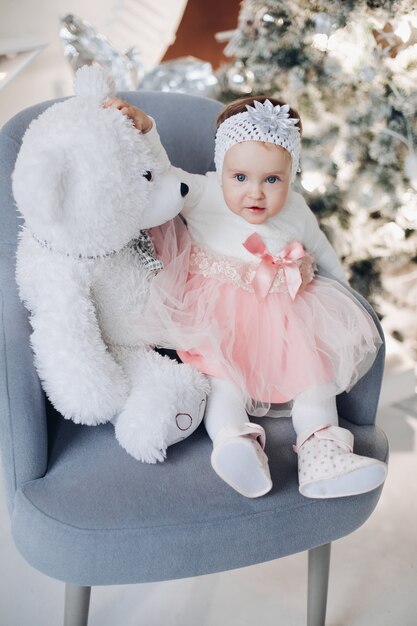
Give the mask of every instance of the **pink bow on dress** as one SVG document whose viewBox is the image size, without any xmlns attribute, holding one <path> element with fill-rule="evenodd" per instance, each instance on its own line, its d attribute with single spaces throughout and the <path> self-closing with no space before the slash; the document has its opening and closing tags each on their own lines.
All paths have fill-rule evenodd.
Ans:
<svg viewBox="0 0 417 626">
<path fill-rule="evenodd" d="M 265 298 L 269 291 L 273 283 L 279 268 L 283 269 L 286 280 L 288 291 L 293 301 L 301 285 L 302 281 L 299 265 L 296 261 L 302 259 L 305 255 L 305 250 L 300 242 L 294 241 L 286 245 L 279 256 L 274 256 L 270 254 L 258 233 L 253 233 L 242 245 L 251 253 L 259 257 L 261 261 L 252 282 L 254 290 L 258 297 Z"/>
</svg>

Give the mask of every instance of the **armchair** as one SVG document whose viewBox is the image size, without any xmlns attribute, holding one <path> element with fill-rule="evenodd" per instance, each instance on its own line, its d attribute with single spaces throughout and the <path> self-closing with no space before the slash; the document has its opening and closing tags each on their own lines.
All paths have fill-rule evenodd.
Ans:
<svg viewBox="0 0 417 626">
<path fill-rule="evenodd" d="M 308 550 L 308 626 L 324 626 L 331 542 L 357 530 L 373 512 L 383 487 L 356 497 L 322 500 L 309 500 L 298 493 L 297 458 L 292 451 L 295 435 L 289 418 L 261 420 L 267 432 L 267 449 L 274 486 L 268 495 L 254 500 L 243 498 L 222 482 L 210 467 L 211 442 L 202 427 L 188 439 L 170 448 L 164 464 L 148 465 L 137 462 L 116 443 L 111 424 L 93 427 L 76 425 L 63 419 L 46 400 L 32 362 L 27 314 L 19 300 L 14 277 L 15 254 L 19 223 L 9 182 L 23 133 L 32 119 L 53 103 L 47 102 L 26 109 L 10 120 L 0 131 L 0 447 L 13 539 L 22 555 L 35 569 L 66 583 L 65 626 L 86 626 L 91 586 L 163 581 L 229 570 Z M 179 94 L 128 92 L 120 96 L 143 108 L 156 119 L 161 138 L 174 165 L 193 172 L 205 172 L 212 166 L 214 119 L 221 105 L 211 100 Z M 349 393 L 338 396 L 339 417 L 355 435 L 355 452 L 386 461 L 389 453 L 385 434 L 374 424 L 383 371 L 384 353 L 382 347 L 372 368 Z M 360 301 L 380 324 L 367 303 L 358 295 Z"/>
</svg>

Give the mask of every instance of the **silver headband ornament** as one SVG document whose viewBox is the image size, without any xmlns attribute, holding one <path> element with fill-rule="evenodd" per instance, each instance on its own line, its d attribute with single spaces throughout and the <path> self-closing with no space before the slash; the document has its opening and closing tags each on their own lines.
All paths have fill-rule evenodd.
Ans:
<svg viewBox="0 0 417 626">
<path fill-rule="evenodd" d="M 265 142 L 280 146 L 289 152 L 292 159 L 292 176 L 290 180 L 294 181 L 296 174 L 299 170 L 299 166 L 301 146 L 300 131 L 296 124 L 300 121 L 296 118 L 290 118 L 288 104 L 274 106 L 268 99 L 263 103 L 255 101 L 253 106 L 246 105 L 247 111 L 233 115 L 220 124 L 216 134 L 215 143 L 215 154 L 214 159 L 217 172 L 221 176 L 225 154 L 233 145 L 246 141 L 258 141 Z"/>
</svg>

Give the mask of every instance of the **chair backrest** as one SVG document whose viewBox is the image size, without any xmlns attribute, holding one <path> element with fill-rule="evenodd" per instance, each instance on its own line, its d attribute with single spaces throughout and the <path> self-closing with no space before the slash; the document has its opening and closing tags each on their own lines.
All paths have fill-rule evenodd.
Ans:
<svg viewBox="0 0 417 626">
<path fill-rule="evenodd" d="M 57 100 L 53 100 L 36 105 L 22 111 L 12 118 L 0 131 L 0 449 L 6 482 L 7 501 L 11 512 L 14 493 L 22 483 L 44 476 L 47 466 L 47 448 L 48 440 L 47 403 L 34 367 L 29 338 L 30 330 L 27 313 L 19 299 L 15 279 L 15 254 L 18 237 L 20 219 L 16 210 L 11 187 L 11 176 L 24 133 L 31 122 Z M 191 172 L 204 173 L 213 168 L 215 118 L 221 107 L 219 103 L 209 99 L 180 94 L 166 93 L 129 92 L 118 94 L 123 98 L 142 108 L 154 117 L 162 140 L 173 164 Z"/>
</svg>

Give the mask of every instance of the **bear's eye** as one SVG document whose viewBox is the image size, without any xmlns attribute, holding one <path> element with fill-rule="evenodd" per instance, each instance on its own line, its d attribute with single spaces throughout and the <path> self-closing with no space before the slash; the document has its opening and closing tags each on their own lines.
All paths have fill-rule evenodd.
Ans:
<svg viewBox="0 0 417 626">
<path fill-rule="evenodd" d="M 152 179 L 152 173 L 151 171 L 147 171 L 142 175 L 149 181 L 153 180 Z"/>
</svg>

